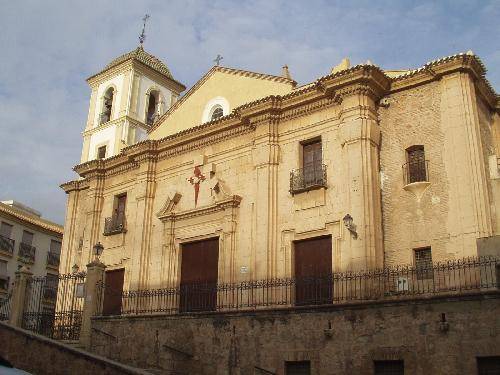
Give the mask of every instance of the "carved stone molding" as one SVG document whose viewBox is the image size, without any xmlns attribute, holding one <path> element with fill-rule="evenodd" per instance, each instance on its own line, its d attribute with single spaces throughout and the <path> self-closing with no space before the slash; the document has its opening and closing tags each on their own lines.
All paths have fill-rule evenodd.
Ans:
<svg viewBox="0 0 500 375">
<path fill-rule="evenodd" d="M 216 202 L 213 204 L 195 208 L 194 209 L 178 212 L 174 212 L 166 213 L 160 212 L 157 217 L 162 221 L 174 220 L 177 221 L 196 217 L 214 213 L 228 209 L 238 207 L 242 199 L 243 198 L 237 195 L 234 195 L 229 198 Z"/>
</svg>

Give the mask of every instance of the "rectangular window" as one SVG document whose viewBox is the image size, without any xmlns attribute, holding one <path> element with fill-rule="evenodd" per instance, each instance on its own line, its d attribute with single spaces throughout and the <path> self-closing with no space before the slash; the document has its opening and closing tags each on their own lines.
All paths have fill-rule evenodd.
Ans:
<svg viewBox="0 0 500 375">
<path fill-rule="evenodd" d="M 30 245 L 31 247 L 33 240 L 33 233 L 29 232 L 25 230 L 23 232 L 22 240 L 21 242 L 27 245 Z"/>
<path fill-rule="evenodd" d="M 0 277 L 5 276 L 7 276 L 7 261 L 0 260 Z"/>
<path fill-rule="evenodd" d="M 406 151 L 407 155 L 406 174 L 406 184 L 418 182 L 428 181 L 427 171 L 427 167 L 425 158 L 424 145 L 416 145 L 409 147 Z"/>
<path fill-rule="evenodd" d="M 61 242 L 53 240 L 51 240 L 50 247 L 50 251 L 51 253 L 60 255 L 61 251 Z"/>
<path fill-rule="evenodd" d="M 9 238 L 11 238 L 13 226 L 10 224 L 3 222 L 1 222 L 0 227 L 0 235 L 3 237 L 11 239 Z"/>
<path fill-rule="evenodd" d="M 500 356 L 492 356 L 490 357 L 478 357 L 476 358 L 477 362 L 477 365 L 478 375 L 496 375 L 500 374 Z"/>
<path fill-rule="evenodd" d="M 103 146 L 98 147 L 97 153 L 97 157 L 98 159 L 102 159 L 106 158 L 106 147 L 105 145 Z"/>
<path fill-rule="evenodd" d="M 125 194 L 121 194 L 114 197 L 113 207 L 113 211 L 112 216 L 105 219 L 105 225 L 104 234 L 107 235 L 122 233 L 126 231 L 125 226 L 125 220 L 126 198 L 126 192 Z"/>
<path fill-rule="evenodd" d="M 374 375 L 404 375 L 404 360 L 384 360 L 382 361 L 374 361 Z"/>
<path fill-rule="evenodd" d="M 425 247 L 427 248 L 414 249 L 415 257 L 415 266 L 418 280 L 433 279 L 433 267 L 432 258 L 431 247 Z"/>
<path fill-rule="evenodd" d="M 115 212 L 114 212 L 116 220 L 119 223 L 123 223 L 125 217 L 126 199 L 127 198 L 126 194 L 121 194 L 123 195 L 116 196 L 115 199 L 115 205 L 114 203 L 115 208 Z"/>
<path fill-rule="evenodd" d="M 305 185 L 309 186 L 322 183 L 323 178 L 322 169 L 322 145 L 321 140 L 317 140 L 310 142 L 302 144 L 303 150 L 303 173 Z"/>
<path fill-rule="evenodd" d="M 311 374 L 311 370 L 310 361 L 289 361 L 285 362 L 285 374 L 288 375 L 309 375 Z"/>
</svg>

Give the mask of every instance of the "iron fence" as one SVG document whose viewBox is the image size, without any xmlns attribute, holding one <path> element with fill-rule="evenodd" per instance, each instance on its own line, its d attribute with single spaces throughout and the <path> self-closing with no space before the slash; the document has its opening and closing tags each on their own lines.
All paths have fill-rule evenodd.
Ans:
<svg viewBox="0 0 500 375">
<path fill-rule="evenodd" d="M 6 298 L 0 300 L 0 321 L 2 321 L 9 320 L 10 316 L 11 306 L 11 301 L 12 293 L 9 293 L 6 297 Z"/>
<path fill-rule="evenodd" d="M 325 276 L 318 277 L 274 279 L 222 284 L 185 284 L 179 287 L 147 290 L 123 291 L 112 291 L 102 283 L 98 283 L 98 298 L 96 315 L 156 314 L 175 314 L 189 312 L 214 311 L 235 311 L 287 307 L 338 304 L 357 301 L 369 301 L 411 298 L 422 295 L 434 295 L 496 289 L 500 286 L 500 260 L 496 258 L 469 258 L 460 260 L 436 263 L 427 267 L 401 266 L 362 272 L 351 272 L 335 273 Z M 423 271 L 428 277 L 424 279 L 420 277 Z M 103 305 L 109 306 L 106 310 L 101 309 Z M 108 303 L 103 303 L 106 298 Z"/>
<path fill-rule="evenodd" d="M 84 286 L 86 274 L 82 272 L 73 274 L 33 277 L 28 280 L 24 308 L 22 323 L 22 327 L 48 337 L 60 340 L 78 340 L 80 332 L 84 299 Z"/>
</svg>

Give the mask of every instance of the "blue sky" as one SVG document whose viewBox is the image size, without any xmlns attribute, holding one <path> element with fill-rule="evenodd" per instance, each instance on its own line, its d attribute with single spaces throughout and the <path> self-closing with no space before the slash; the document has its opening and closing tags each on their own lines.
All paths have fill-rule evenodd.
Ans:
<svg viewBox="0 0 500 375">
<path fill-rule="evenodd" d="M 58 1 L 0 0 L 1 45 L 0 74 L 0 199 L 15 199 L 43 212 L 42 216 L 63 223 L 66 197 L 58 184 L 76 178 L 71 168 L 79 162 L 82 141 L 81 134 L 85 124 L 90 92 L 85 80 L 115 57 L 135 48 L 138 44 L 142 16 L 146 13 L 151 15 L 147 29 L 146 49 L 167 63 L 175 78 L 189 87 L 211 67 L 216 54 L 224 55 L 223 65 L 279 75 L 281 65 L 288 64 L 293 77 L 300 83 L 305 83 L 325 74 L 344 57 L 349 57 L 354 64 L 369 60 L 385 69 L 415 68 L 430 60 L 471 49 L 480 56 L 488 69 L 487 77 L 498 93 L 500 85 L 500 1 L 455 0 L 451 1 L 319 1 L 268 0 L 244 1 L 195 0 L 169 1 Z"/>
</svg>

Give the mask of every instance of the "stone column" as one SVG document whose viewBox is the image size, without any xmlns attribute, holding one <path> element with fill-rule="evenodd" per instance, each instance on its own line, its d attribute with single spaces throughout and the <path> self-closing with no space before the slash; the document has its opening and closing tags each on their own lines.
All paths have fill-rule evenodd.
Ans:
<svg viewBox="0 0 500 375">
<path fill-rule="evenodd" d="M 359 270 L 383 267 L 382 223 L 379 160 L 380 130 L 375 103 L 375 96 L 368 84 L 358 83 L 346 88 L 342 93 L 340 133 L 340 139 L 342 147 L 342 156 L 346 179 L 346 190 L 345 214 L 350 214 L 356 226 L 357 236 L 353 235 L 344 228 L 346 246 L 343 266 L 348 269 Z"/>
<path fill-rule="evenodd" d="M 21 327 L 24 310 L 24 306 L 27 288 L 28 281 L 33 275 L 31 271 L 23 265 L 20 270 L 16 271 L 15 276 L 15 281 L 11 299 L 11 309 L 9 323 L 15 326 Z"/>
<path fill-rule="evenodd" d="M 104 283 L 105 271 L 106 266 L 99 260 L 95 260 L 87 265 L 87 274 L 85 284 L 85 297 L 82 315 L 82 321 L 79 342 L 81 346 L 87 350 L 90 349 L 91 327 L 91 319 L 96 313 L 102 306 L 102 302 L 103 296 L 98 294 L 103 292 L 103 288 L 98 285 Z"/>
</svg>

